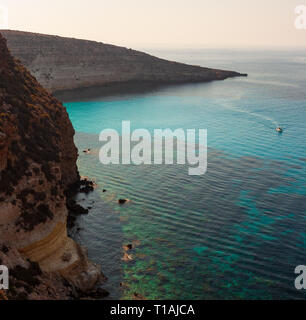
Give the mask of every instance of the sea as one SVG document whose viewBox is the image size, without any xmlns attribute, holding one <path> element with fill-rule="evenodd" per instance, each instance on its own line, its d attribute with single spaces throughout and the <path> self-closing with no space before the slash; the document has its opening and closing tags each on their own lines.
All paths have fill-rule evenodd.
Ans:
<svg viewBox="0 0 306 320">
<path fill-rule="evenodd" d="M 110 292 L 108 299 L 133 299 L 135 294 L 148 299 L 206 299 L 306 299 L 306 290 L 298 290 L 295 286 L 297 266 L 306 264 L 306 50 L 189 49 L 185 50 L 152 50 L 148 53 L 167 59 L 207 67 L 238 71 L 249 76 L 219 81 L 165 86 L 139 92 L 102 94 L 92 98 L 64 102 L 76 132 L 75 142 L 79 150 L 78 166 L 81 175 L 95 180 L 98 187 L 93 193 L 78 195 L 77 199 L 85 207 L 90 208 L 89 214 L 79 217 L 71 234 L 78 242 L 87 247 L 90 259 L 101 265 L 103 273 L 109 279 L 101 286 Z M 207 129 L 208 157 L 207 173 L 194 177 L 188 174 L 188 165 L 122 165 L 102 165 L 99 160 L 99 151 L 103 144 L 99 140 L 99 133 L 105 129 L 115 129 L 120 133 L 122 121 L 131 121 L 132 129 L 144 128 L 153 133 L 153 129 Z M 133 244 L 132 250 L 128 251 L 129 259 L 124 259 L 123 245 Z M 132 200 L 124 205 L 117 204 L 120 198 Z M 275 130 L 279 125 L 284 129 L 282 135 Z M 87 154 L 82 151 L 89 148 L 91 152 Z"/>
</svg>

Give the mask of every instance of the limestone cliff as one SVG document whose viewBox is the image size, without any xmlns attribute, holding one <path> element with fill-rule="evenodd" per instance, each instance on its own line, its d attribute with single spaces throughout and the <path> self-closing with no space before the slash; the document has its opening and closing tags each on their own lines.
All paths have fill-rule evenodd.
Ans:
<svg viewBox="0 0 306 320">
<path fill-rule="evenodd" d="M 100 268 L 87 260 L 83 249 L 67 236 L 67 212 L 65 192 L 70 185 L 79 181 L 79 176 L 76 165 L 77 155 L 77 150 L 73 142 L 74 130 L 64 107 L 40 85 L 32 75 L 17 61 L 12 57 L 6 46 L 6 40 L 0 35 L 0 262 L 8 266 L 12 272 L 12 287 L 8 294 L 13 298 L 17 295 L 24 295 L 28 294 L 30 298 L 66 298 L 69 291 L 60 279 L 64 278 L 76 289 L 86 290 L 92 287 L 100 276 Z M 48 286 L 51 290 L 43 290 Z M 24 289 L 18 291 L 16 287 Z"/>
<path fill-rule="evenodd" d="M 8 46 L 14 56 L 18 58 L 31 72 L 43 86 L 53 92 L 81 88 L 98 87 L 116 83 L 126 83 L 135 82 L 140 83 L 147 82 L 159 84 L 164 83 L 195 82 L 202 82 L 216 80 L 222 80 L 230 77 L 243 76 L 236 72 L 204 68 L 165 60 L 137 51 L 112 45 L 90 41 L 24 32 L 14 31 L 2 31 L 3 35 L 8 39 Z"/>
</svg>

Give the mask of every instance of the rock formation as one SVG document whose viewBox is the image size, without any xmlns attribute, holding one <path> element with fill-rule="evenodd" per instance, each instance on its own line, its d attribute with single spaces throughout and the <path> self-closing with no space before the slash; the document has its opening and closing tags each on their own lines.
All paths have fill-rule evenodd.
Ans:
<svg viewBox="0 0 306 320">
<path fill-rule="evenodd" d="M 65 193 L 71 184 L 79 183 L 79 176 L 76 164 L 77 150 L 73 142 L 74 130 L 64 107 L 40 85 L 30 73 L 17 61 L 12 57 L 6 46 L 6 40 L 0 35 L 0 264 L 6 265 L 10 270 L 10 290 L 4 293 L 10 298 L 51 299 L 66 299 L 76 290 L 86 291 L 93 287 L 100 277 L 100 268 L 88 260 L 84 249 L 67 236 L 67 210 Z"/>
<path fill-rule="evenodd" d="M 8 41 L 8 46 L 14 56 L 19 59 L 31 72 L 44 87 L 54 92 L 82 88 L 99 87 L 111 84 L 126 83 L 142 83 L 147 82 L 155 84 L 189 82 L 203 82 L 215 80 L 223 80 L 230 77 L 245 76 L 236 72 L 219 70 L 187 65 L 158 58 L 138 51 L 97 42 L 17 31 L 1 31 Z"/>
</svg>

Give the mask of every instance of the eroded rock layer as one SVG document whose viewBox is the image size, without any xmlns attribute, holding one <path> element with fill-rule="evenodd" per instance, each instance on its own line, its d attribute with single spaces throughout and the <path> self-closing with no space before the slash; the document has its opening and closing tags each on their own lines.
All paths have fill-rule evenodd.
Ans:
<svg viewBox="0 0 306 320">
<path fill-rule="evenodd" d="M 12 286 L 9 292 L 10 297 L 27 295 L 31 298 L 62 298 L 68 296 L 67 286 L 63 285 L 62 276 L 74 287 L 81 290 L 90 289 L 100 276 L 99 267 L 88 261 L 83 249 L 67 236 L 67 212 L 65 192 L 70 185 L 79 182 L 79 176 L 76 164 L 77 156 L 77 150 L 73 142 L 74 130 L 64 107 L 40 85 L 32 75 L 17 61 L 12 57 L 6 46 L 6 40 L 0 35 L 0 264 L 5 263 L 12 271 Z M 53 285 L 49 284 L 51 277 L 54 281 L 53 289 L 45 290 L 41 289 Z M 14 286 L 14 282 L 18 284 L 18 288 L 23 288 L 20 293 Z"/>
<path fill-rule="evenodd" d="M 200 82 L 224 79 L 243 75 L 236 72 L 204 68 L 165 60 L 134 50 L 97 42 L 17 31 L 1 31 L 8 40 L 8 45 L 13 55 L 19 59 L 31 72 L 43 86 L 53 92 L 83 88 L 98 87 L 116 83 L 142 82 L 158 83 Z"/>
</svg>

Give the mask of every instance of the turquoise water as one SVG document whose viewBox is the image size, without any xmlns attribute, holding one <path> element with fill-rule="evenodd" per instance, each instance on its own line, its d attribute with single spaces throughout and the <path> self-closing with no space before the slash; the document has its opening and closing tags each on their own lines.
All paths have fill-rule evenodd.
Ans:
<svg viewBox="0 0 306 320">
<path fill-rule="evenodd" d="M 209 50 L 181 52 L 157 52 L 158 56 L 204 66 L 224 68 L 249 73 L 249 78 L 239 78 L 218 82 L 172 86 L 140 94 L 111 96 L 89 101 L 65 103 L 77 133 L 75 141 L 80 150 L 79 167 L 81 174 L 95 178 L 99 186 L 98 190 L 87 197 L 80 195 L 79 200 L 91 208 L 89 216 L 79 218 L 78 225 L 82 230 L 73 232 L 74 237 L 89 248 L 89 254 L 92 259 L 102 264 L 104 272 L 109 279 L 105 287 L 111 291 L 111 298 L 131 298 L 134 291 L 148 298 L 165 299 L 256 299 L 305 298 L 305 294 L 294 289 L 295 267 L 306 262 L 306 131 L 305 52 L 218 51 Z M 102 129 L 111 128 L 120 131 L 122 120 L 130 120 L 132 129 L 143 128 L 150 130 L 161 128 L 208 129 L 208 172 L 203 176 L 189 176 L 187 166 L 170 165 L 150 166 L 119 165 L 103 166 L 98 159 L 99 147 L 98 134 Z M 131 252 L 133 260 L 126 262 L 122 260 L 123 254 L 122 245 L 133 242 L 136 246 Z M 115 200 L 123 197 L 133 200 L 125 206 L 119 207 Z M 279 124 L 286 129 L 281 135 L 274 131 Z M 91 155 L 83 154 L 82 150 L 88 148 L 93 150 Z"/>
</svg>

